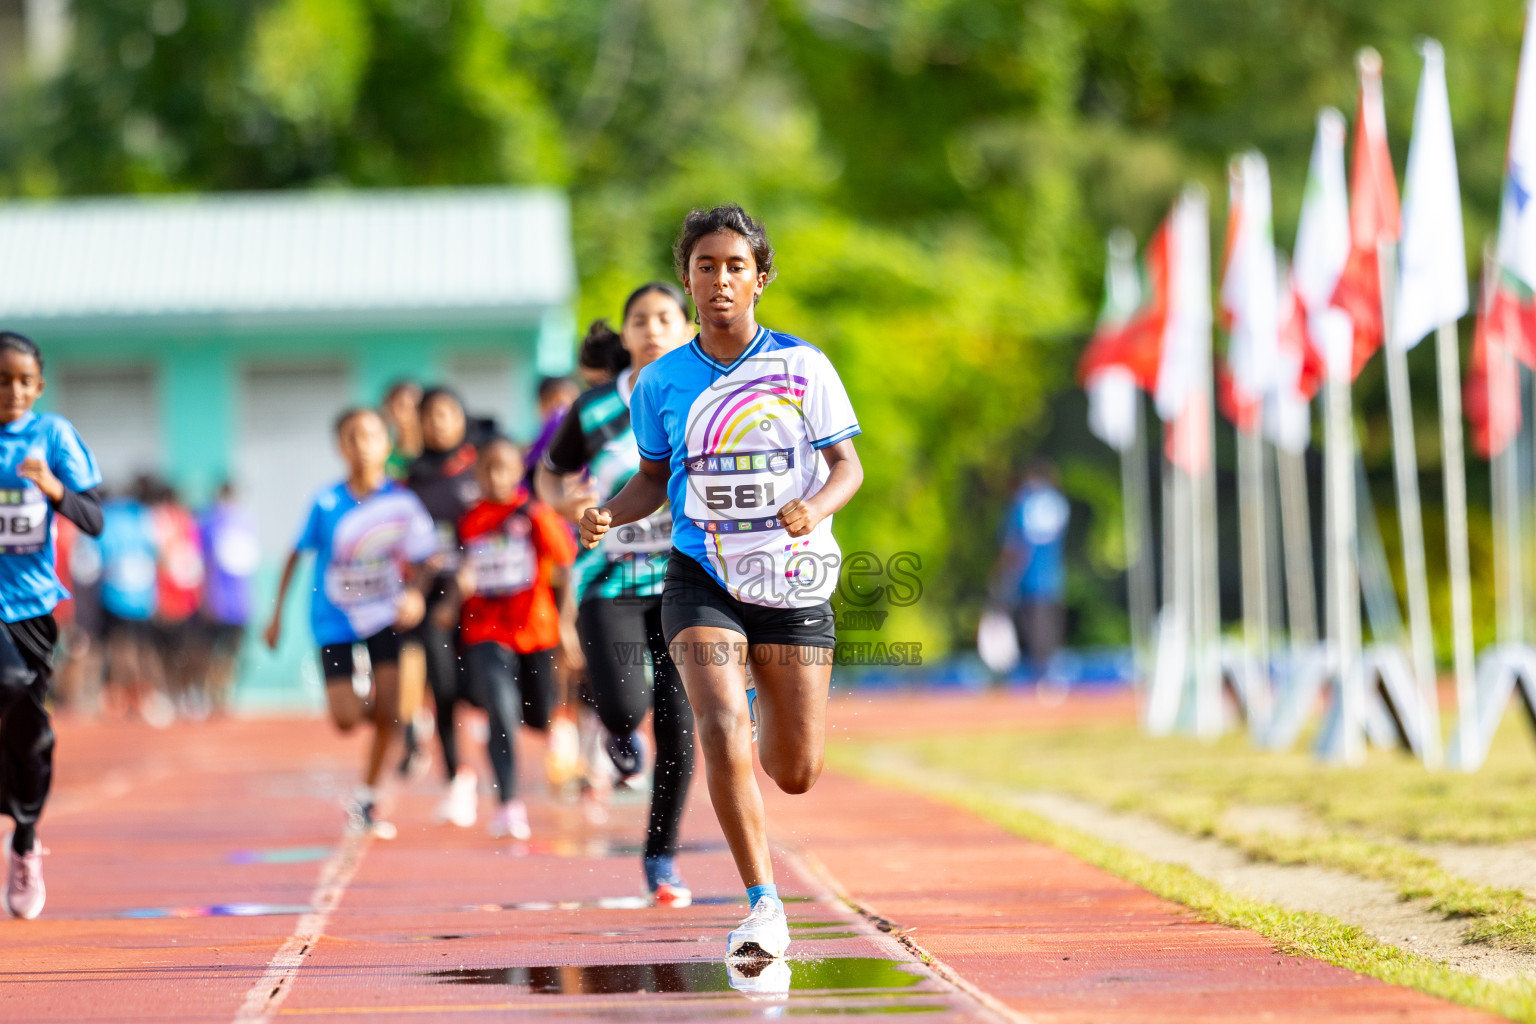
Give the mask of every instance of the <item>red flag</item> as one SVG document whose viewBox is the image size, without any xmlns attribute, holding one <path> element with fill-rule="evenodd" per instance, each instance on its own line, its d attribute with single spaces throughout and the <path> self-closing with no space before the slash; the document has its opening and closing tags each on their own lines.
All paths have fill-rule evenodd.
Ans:
<svg viewBox="0 0 1536 1024">
<path fill-rule="evenodd" d="M 1279 348 L 1284 355 L 1299 361 L 1300 368 L 1294 387 L 1300 397 L 1309 400 L 1317 394 L 1325 378 L 1326 369 L 1321 352 L 1321 345 L 1310 336 L 1308 320 L 1294 280 L 1287 275 L 1287 284 L 1280 297 L 1280 325 Z"/>
<path fill-rule="evenodd" d="M 1227 360 L 1217 355 L 1215 359 L 1215 382 L 1218 409 L 1240 432 L 1251 433 L 1259 428 L 1263 401 L 1246 395 L 1237 385 Z"/>
<path fill-rule="evenodd" d="M 1170 462 L 1190 475 L 1197 476 L 1209 469 L 1211 457 L 1211 422 L 1209 408 L 1204 392 L 1193 390 L 1175 419 L 1170 422 L 1166 431 L 1165 454 Z"/>
<path fill-rule="evenodd" d="M 1503 450 L 1518 434 L 1522 420 L 1519 375 L 1516 358 L 1529 363 L 1531 352 L 1530 336 L 1524 326 L 1530 310 L 1522 308 L 1515 295 L 1500 283 L 1485 289 L 1478 315 L 1470 363 L 1463 393 L 1466 416 L 1472 429 L 1473 446 L 1480 456 L 1489 458 Z"/>
<path fill-rule="evenodd" d="M 1142 305 L 1129 319 L 1119 326 L 1102 325 L 1094 334 L 1079 361 L 1078 380 L 1084 384 L 1096 372 L 1110 366 L 1122 366 L 1130 370 L 1140 387 L 1150 392 L 1156 387 L 1170 302 L 1169 276 L 1171 239 L 1169 221 L 1165 220 L 1149 242 L 1145 257 L 1147 295 Z"/>
<path fill-rule="evenodd" d="M 1388 145 L 1381 87 L 1381 60 L 1373 50 L 1364 50 L 1358 60 L 1360 83 L 1350 195 L 1351 252 L 1331 303 L 1349 314 L 1355 327 L 1351 378 L 1355 378 L 1383 341 L 1383 322 L 1377 245 L 1398 240 L 1400 229 L 1398 193 Z"/>
</svg>

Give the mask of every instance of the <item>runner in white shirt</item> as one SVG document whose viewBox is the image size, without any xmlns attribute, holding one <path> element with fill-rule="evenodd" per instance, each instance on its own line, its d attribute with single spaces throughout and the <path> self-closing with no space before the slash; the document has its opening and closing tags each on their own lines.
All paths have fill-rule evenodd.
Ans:
<svg viewBox="0 0 1536 1024">
<path fill-rule="evenodd" d="M 752 768 L 752 714 L 757 712 L 759 761 L 784 792 L 800 794 L 812 788 L 822 769 L 825 713 L 835 640 L 831 596 L 841 559 L 830 521 L 862 484 L 862 470 L 851 439 L 860 429 L 840 380 L 827 357 L 802 340 L 758 326 L 754 307 L 773 274 L 773 252 L 762 226 L 734 204 L 689 214 L 674 250 L 677 269 L 700 314 L 700 334 L 641 370 L 630 405 L 631 424 L 641 456 L 640 470 L 604 505 L 586 509 L 581 520 L 583 546 L 594 548 L 608 530 L 644 519 L 670 499 L 674 533 L 662 601 L 663 628 L 695 713 L 712 802 L 747 890 L 752 912 L 728 938 L 727 957 L 782 957 L 789 942 L 787 922 L 773 882 L 762 802 Z M 747 701 L 747 654 L 757 688 L 755 710 Z"/>
</svg>

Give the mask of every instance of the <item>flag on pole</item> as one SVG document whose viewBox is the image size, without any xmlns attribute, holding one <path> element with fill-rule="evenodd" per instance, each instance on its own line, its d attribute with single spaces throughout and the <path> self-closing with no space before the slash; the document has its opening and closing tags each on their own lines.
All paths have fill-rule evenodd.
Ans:
<svg viewBox="0 0 1536 1024">
<path fill-rule="evenodd" d="M 1474 448 L 1482 458 L 1490 458 L 1502 451 L 1518 435 L 1522 420 L 1519 370 L 1514 358 L 1525 346 L 1520 310 L 1508 288 L 1502 285 L 1499 270 L 1495 266 L 1485 276 L 1470 362 L 1463 392 L 1465 413 L 1471 427 Z"/>
<path fill-rule="evenodd" d="M 1105 443 L 1121 452 L 1129 450 L 1135 439 L 1139 406 L 1136 400 L 1137 376 L 1130 368 L 1120 363 L 1109 363 L 1095 370 L 1084 381 L 1089 403 L 1088 422 L 1091 431 Z M 1104 300 L 1090 348 L 1106 337 L 1119 332 L 1135 314 L 1141 299 L 1141 280 L 1135 260 L 1135 242 L 1133 236 L 1123 228 L 1112 233 L 1108 241 Z"/>
<path fill-rule="evenodd" d="M 1353 380 L 1382 343 L 1384 331 L 1377 246 L 1384 242 L 1396 242 L 1400 227 L 1397 186 L 1388 147 L 1381 84 L 1381 59 L 1374 50 L 1365 49 L 1357 60 L 1360 83 L 1350 195 L 1350 254 L 1331 303 L 1349 315 L 1353 324 L 1353 347 L 1350 374 Z"/>
<path fill-rule="evenodd" d="M 1145 254 L 1145 290 L 1136 282 L 1137 302 L 1132 303 L 1134 312 L 1112 318 L 1102 314 L 1094 334 L 1079 361 L 1078 380 L 1085 385 L 1099 372 L 1109 367 L 1118 366 L 1129 370 L 1139 386 L 1150 392 L 1156 388 L 1168 315 L 1169 283 L 1170 220 L 1165 220 L 1152 237 Z M 1120 298 L 1111 299 L 1108 291 L 1116 286 L 1118 272 L 1112 268 L 1106 282 L 1106 314 L 1112 301 L 1118 306 Z"/>
<path fill-rule="evenodd" d="M 1426 38 L 1420 47 L 1424 62 L 1417 98 L 1405 180 L 1400 253 L 1400 276 L 1393 327 L 1395 344 L 1409 349 L 1441 325 L 1457 321 L 1469 311 L 1467 274 L 1458 177 L 1442 48 L 1438 42 Z"/>
<path fill-rule="evenodd" d="M 1502 200 L 1497 253 L 1500 266 L 1520 283 L 1527 292 L 1536 288 L 1536 205 L 1532 201 L 1536 186 L 1536 21 L 1528 8 L 1517 78 Z"/>
<path fill-rule="evenodd" d="M 1221 291 L 1222 321 L 1228 335 L 1227 362 L 1230 368 L 1230 403 L 1239 414 L 1232 421 L 1246 432 L 1258 429 L 1264 401 L 1278 385 L 1279 338 L 1276 259 L 1273 241 L 1270 184 L 1267 163 L 1259 152 L 1249 152 L 1235 159 L 1229 167 L 1229 209 L 1226 256 Z"/>
<path fill-rule="evenodd" d="M 1311 435 L 1310 401 L 1319 391 L 1326 373 L 1320 350 L 1310 341 L 1305 310 L 1291 272 L 1284 266 L 1277 268 L 1277 293 L 1279 297 L 1277 383 L 1266 409 L 1265 426 L 1272 442 L 1286 451 L 1299 454 L 1307 448 Z"/>
<path fill-rule="evenodd" d="M 1212 462 L 1211 409 L 1211 304 L 1208 209 L 1204 191 L 1189 188 L 1177 201 L 1166 222 L 1168 230 L 1168 309 L 1154 403 L 1161 418 L 1170 424 L 1166 441 L 1166 455 L 1176 466 L 1195 476 L 1209 471 Z"/>
<path fill-rule="evenodd" d="M 1202 381 L 1208 381 L 1211 370 L 1210 332 L 1212 326 L 1207 202 L 1203 193 L 1188 189 L 1177 201 L 1166 222 L 1168 239 L 1167 308 L 1154 400 L 1159 416 L 1165 421 L 1175 420 L 1183 411 L 1192 393 L 1200 391 Z"/>
<path fill-rule="evenodd" d="M 1208 220 L 1204 194 L 1188 190 L 1176 203 L 1147 246 L 1145 262 L 1145 293 L 1136 312 L 1117 328 L 1102 324 L 1078 363 L 1079 380 L 1085 384 L 1107 368 L 1118 366 L 1129 370 L 1139 386 L 1153 393 L 1159 417 L 1167 422 L 1192 420 L 1194 413 L 1184 414 L 1190 395 L 1210 369 L 1211 298 L 1210 294 Z M 1186 432 L 1185 451 L 1194 452 L 1203 448 L 1199 437 Z"/>
<path fill-rule="evenodd" d="M 1352 367 L 1352 325 L 1348 315 L 1333 305 L 1333 298 L 1350 255 L 1350 226 L 1344 156 L 1345 120 L 1337 110 L 1326 108 L 1320 112 L 1306 181 L 1292 269 L 1293 292 L 1298 302 L 1307 345 L 1342 376 Z"/>
</svg>

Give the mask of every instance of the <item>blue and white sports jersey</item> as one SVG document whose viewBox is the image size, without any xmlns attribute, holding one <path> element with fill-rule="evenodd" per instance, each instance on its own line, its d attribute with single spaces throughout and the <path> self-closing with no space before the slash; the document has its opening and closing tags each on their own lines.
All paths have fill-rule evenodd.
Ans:
<svg viewBox="0 0 1536 1024">
<path fill-rule="evenodd" d="M 55 512 L 44 494 L 31 482 L 17 475 L 21 463 L 31 456 L 43 460 L 66 488 L 79 493 L 101 485 L 102 478 L 94 458 L 70 422 L 55 414 L 39 414 L 30 411 L 17 420 L 0 426 L 0 619 L 12 623 L 46 614 L 70 595 L 56 575 L 53 523 Z"/>
<path fill-rule="evenodd" d="M 822 487 L 829 473 L 818 451 L 861 432 L 837 371 L 821 351 L 797 338 L 761 328 L 747 349 L 728 367 L 706 354 L 697 338 L 643 368 L 631 402 L 631 425 L 642 456 L 669 463 L 674 548 L 700 562 L 738 601 L 765 606 L 807 608 L 828 599 L 837 583 L 841 559 L 829 516 L 806 537 L 790 537 L 775 516 L 790 500 L 808 498 Z"/>
<path fill-rule="evenodd" d="M 437 551 L 437 537 L 431 517 L 415 494 L 390 480 L 379 490 L 359 500 L 344 481 L 317 495 L 296 548 L 316 553 L 314 589 L 311 604 L 311 625 L 315 640 L 321 645 L 362 641 L 395 623 L 397 602 L 404 587 L 404 567 L 426 561 Z"/>
</svg>

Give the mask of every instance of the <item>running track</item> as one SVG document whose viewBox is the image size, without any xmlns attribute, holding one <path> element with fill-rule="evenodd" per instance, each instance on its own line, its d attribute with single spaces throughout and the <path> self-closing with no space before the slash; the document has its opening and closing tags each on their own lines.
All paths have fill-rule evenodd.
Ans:
<svg viewBox="0 0 1536 1024">
<path fill-rule="evenodd" d="M 699 784 L 687 822 L 683 868 L 702 904 L 679 912 L 636 907 L 641 805 L 619 805 L 609 826 L 592 828 L 530 784 L 536 839 L 521 847 L 427 823 L 436 788 L 411 783 L 396 798 L 397 841 L 345 840 L 340 805 L 359 759 L 359 739 L 340 739 L 321 722 L 266 720 L 178 726 L 163 733 L 129 724 L 61 723 L 59 780 L 45 825 L 49 905 L 38 922 L 0 921 L 0 1020 L 30 1021 L 705 1020 L 896 1011 L 923 1021 L 1024 1020 L 1047 1022 L 1481 1020 L 1485 1017 L 1311 960 L 1282 956 L 1256 934 L 1200 923 L 1172 905 L 1051 848 L 1019 840 L 960 811 L 829 774 L 809 797 L 769 799 L 779 841 L 779 878 L 797 928 L 789 1002 L 752 1001 L 729 989 L 718 960 L 725 932 L 743 911 L 734 874 Z M 953 730 L 1125 714 L 1119 703 L 1074 702 L 1048 713 L 1028 698 L 857 698 L 834 702 L 834 734 Z M 892 924 L 937 962 L 930 967 L 879 925 Z M 865 912 L 857 915 L 831 893 L 845 891 Z M 531 741 L 524 765 L 539 764 Z"/>
</svg>

